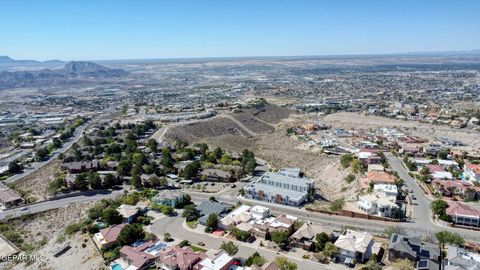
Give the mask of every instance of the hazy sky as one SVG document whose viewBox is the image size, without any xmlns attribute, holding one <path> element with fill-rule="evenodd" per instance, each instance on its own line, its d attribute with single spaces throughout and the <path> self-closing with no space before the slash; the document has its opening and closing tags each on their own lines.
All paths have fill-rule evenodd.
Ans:
<svg viewBox="0 0 480 270">
<path fill-rule="evenodd" d="M 133 0 L 129 1 L 113 0 L 108 1 L 94 0 L 63 1 L 35 0 L 0 0 L 0 55 L 8 55 L 17 59 L 60 59 L 64 60 L 79 59 L 116 59 L 249 56 L 310 55 L 394 53 L 400 52 L 423 51 L 467 50 L 480 48 L 480 0 L 455 0 L 449 1 L 435 0 L 380 0 L 376 1 L 358 0 L 293 0 L 289 1 L 275 0 L 221 0 L 213 1 L 199 0 L 185 1 L 179 0 L 159 1 Z"/>
</svg>

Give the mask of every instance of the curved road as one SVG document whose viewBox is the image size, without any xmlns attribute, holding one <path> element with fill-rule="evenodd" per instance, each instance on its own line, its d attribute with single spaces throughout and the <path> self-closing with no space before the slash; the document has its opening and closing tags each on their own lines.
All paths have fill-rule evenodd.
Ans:
<svg viewBox="0 0 480 270">
<path fill-rule="evenodd" d="M 157 237 L 162 238 L 164 234 L 168 232 L 175 238 L 182 240 L 187 240 L 194 244 L 198 242 L 204 242 L 206 248 L 219 250 L 223 241 L 230 241 L 228 239 L 217 237 L 210 234 L 194 232 L 185 228 L 183 224 L 184 223 L 184 219 L 180 217 L 164 217 L 157 220 L 151 225 L 150 229 Z M 278 256 L 284 256 L 296 263 L 299 269 L 309 270 L 312 269 L 332 269 L 332 266 L 337 266 L 337 268 L 344 268 L 339 265 L 326 265 L 302 259 L 282 252 L 278 253 L 263 247 L 259 247 L 253 244 L 235 241 L 239 249 L 238 253 L 235 255 L 243 258 L 247 258 L 252 255 L 256 251 L 267 260 L 272 261 Z"/>
</svg>

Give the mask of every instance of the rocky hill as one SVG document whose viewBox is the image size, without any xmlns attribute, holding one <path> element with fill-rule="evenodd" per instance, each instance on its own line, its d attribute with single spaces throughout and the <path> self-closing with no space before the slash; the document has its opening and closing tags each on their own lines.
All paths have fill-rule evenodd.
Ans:
<svg viewBox="0 0 480 270">
<path fill-rule="evenodd" d="M 289 117 L 292 112 L 291 110 L 266 103 L 258 106 L 247 108 L 243 108 L 236 112 L 226 115 L 220 115 L 210 119 L 182 125 L 178 125 L 171 128 L 166 132 L 165 137 L 167 141 L 173 141 L 177 139 L 181 139 L 191 142 L 206 142 L 210 144 L 224 147 L 233 150 L 240 151 L 244 148 L 252 148 L 255 139 L 256 137 L 271 133 L 275 130 L 275 126 L 282 120 Z"/>
<path fill-rule="evenodd" d="M 28 71 L 16 71 L 12 72 L 6 71 L 0 72 L 0 89 L 23 87 L 42 86 L 55 86 L 65 84 L 88 82 L 94 79 L 99 80 L 115 78 L 121 78 L 127 76 L 129 73 L 121 69 L 114 69 L 90 62 L 68 62 L 63 68 L 57 69 L 47 69 Z M 8 61 L 8 58 L 3 60 Z"/>
</svg>

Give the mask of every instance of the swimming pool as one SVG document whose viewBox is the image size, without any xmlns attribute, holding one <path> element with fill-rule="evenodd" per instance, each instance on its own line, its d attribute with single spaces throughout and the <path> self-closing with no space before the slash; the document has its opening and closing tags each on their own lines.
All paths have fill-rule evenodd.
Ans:
<svg viewBox="0 0 480 270">
<path fill-rule="evenodd" d="M 111 266 L 111 270 L 124 270 L 120 264 L 116 263 L 112 265 Z"/>
</svg>

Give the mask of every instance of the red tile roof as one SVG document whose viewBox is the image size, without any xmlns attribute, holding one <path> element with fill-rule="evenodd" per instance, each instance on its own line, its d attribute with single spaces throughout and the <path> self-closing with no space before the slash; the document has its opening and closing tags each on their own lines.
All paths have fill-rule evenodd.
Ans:
<svg viewBox="0 0 480 270">
<path fill-rule="evenodd" d="M 187 247 L 182 248 L 178 246 L 177 246 L 167 248 L 160 253 L 160 259 L 163 264 L 177 267 L 181 269 L 186 269 L 192 266 L 199 261 L 207 257 L 205 253 L 201 252 L 194 252 L 191 248 Z"/>
<path fill-rule="evenodd" d="M 123 256 L 127 257 L 131 264 L 132 265 L 138 268 L 141 268 L 147 264 L 157 258 L 156 257 L 156 256 L 150 254 L 142 251 L 154 245 L 154 242 L 150 241 L 136 247 L 127 246 L 123 246 L 120 250 L 120 254 Z"/>
<path fill-rule="evenodd" d="M 453 202 L 449 202 L 449 206 L 446 210 L 446 213 L 451 216 L 468 216 L 473 217 L 480 218 L 480 211 L 477 210 L 470 207 L 466 205 L 455 202 L 451 201 Z"/>
<path fill-rule="evenodd" d="M 395 180 L 395 178 L 393 175 L 386 172 L 376 171 L 369 171 L 367 175 L 368 181 L 371 183 L 381 183 L 394 184 Z"/>
<path fill-rule="evenodd" d="M 105 240 L 106 241 L 108 242 L 112 242 L 116 241 L 119 234 L 121 230 L 125 225 L 126 224 L 121 224 L 117 225 L 113 225 L 111 226 L 100 230 L 100 232 Z"/>
<path fill-rule="evenodd" d="M 466 168 L 471 170 L 476 174 L 480 174 L 480 165 L 476 164 L 466 164 L 465 166 Z"/>
</svg>

